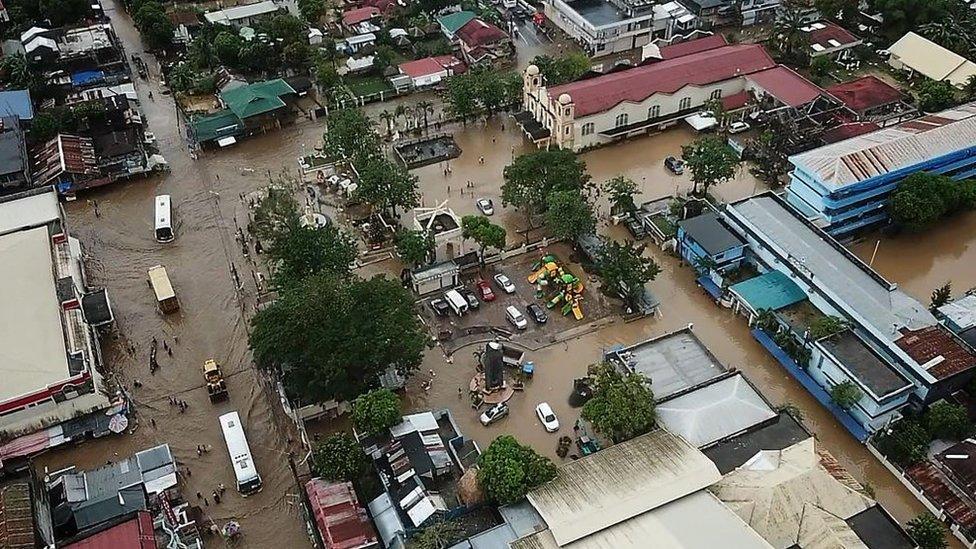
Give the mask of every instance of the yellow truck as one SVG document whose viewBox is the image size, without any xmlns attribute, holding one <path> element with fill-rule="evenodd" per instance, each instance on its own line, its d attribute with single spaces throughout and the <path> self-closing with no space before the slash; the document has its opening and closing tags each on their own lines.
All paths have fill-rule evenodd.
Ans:
<svg viewBox="0 0 976 549">
<path fill-rule="evenodd" d="M 221 369 L 214 359 L 208 359 L 203 366 L 203 371 L 205 378 L 209 397 L 212 403 L 227 399 L 229 395 L 227 390 L 226 383 L 223 377 Z"/>
</svg>

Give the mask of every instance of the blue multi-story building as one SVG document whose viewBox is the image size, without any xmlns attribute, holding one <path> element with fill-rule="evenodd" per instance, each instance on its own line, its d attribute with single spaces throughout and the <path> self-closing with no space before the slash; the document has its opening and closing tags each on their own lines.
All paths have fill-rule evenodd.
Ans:
<svg viewBox="0 0 976 549">
<path fill-rule="evenodd" d="M 844 240 L 859 232 L 888 222 L 887 204 L 890 194 L 905 177 L 920 171 L 947 175 L 955 179 L 964 179 L 976 176 L 976 103 L 969 103 L 955 108 L 908 121 L 789 157 L 794 167 L 787 193 L 787 200 L 837 239 Z"/>
</svg>

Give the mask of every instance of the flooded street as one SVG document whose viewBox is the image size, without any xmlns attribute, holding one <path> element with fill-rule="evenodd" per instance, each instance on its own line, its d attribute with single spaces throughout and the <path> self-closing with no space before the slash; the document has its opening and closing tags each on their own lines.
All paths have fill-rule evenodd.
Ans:
<svg viewBox="0 0 976 549">
<path fill-rule="evenodd" d="M 233 476 L 216 417 L 231 410 L 240 411 L 265 489 L 245 501 L 230 490 L 220 505 L 203 508 L 219 525 L 232 518 L 241 521 L 245 534 L 241 548 L 308 547 L 295 502 L 294 483 L 286 459 L 289 450 L 298 451 L 294 433 L 281 431 L 280 413 L 264 394 L 247 349 L 247 321 L 253 314 L 254 282 L 233 233 L 246 222 L 246 211 L 238 196 L 267 185 L 269 171 L 296 170 L 298 157 L 321 145 L 322 123 L 303 122 L 274 133 L 247 139 L 224 151 L 203 153 L 196 162 L 189 158 L 171 99 L 159 92 L 157 67 L 151 63 L 155 101 L 149 101 L 147 81 L 136 81 L 145 114 L 173 171 L 158 178 L 118 184 L 66 205 L 70 228 L 86 247 L 91 286 L 107 286 L 112 299 L 119 341 L 104 341 L 105 363 L 130 387 L 135 378 L 145 385 L 133 391 L 141 424 L 134 433 L 47 453 L 35 460 L 40 468 L 70 465 L 93 467 L 159 443 L 169 443 L 177 459 L 192 470 L 183 493 L 192 501 L 197 490 L 207 495 L 220 482 L 232 487 Z M 649 250 L 663 270 L 650 287 L 662 302 L 663 316 L 626 324 L 619 320 L 600 330 L 530 353 L 538 368 L 526 391 L 513 397 L 511 416 L 486 429 L 466 401 L 458 399 L 456 388 L 466 386 L 474 372 L 473 347 L 460 349 L 449 364 L 438 347 L 429 352 L 407 392 L 405 409 L 451 408 L 463 431 L 485 448 L 498 434 L 511 433 L 555 459 L 557 435 L 545 433 L 532 412 L 537 403 L 548 400 L 566 427 L 579 415 L 567 402 L 572 382 L 611 345 L 632 343 L 692 324 L 697 335 L 726 366 L 742 370 L 774 406 L 791 404 L 803 411 L 804 423 L 857 479 L 869 485 L 897 519 L 904 522 L 922 510 L 921 505 L 751 337 L 744 319 L 716 306 L 695 284 L 692 271 L 673 257 L 654 248 Z M 530 148 L 509 116 L 498 116 L 486 125 L 478 120 L 450 128 L 464 153 L 450 162 L 452 173 L 446 177 L 440 164 L 416 170 L 425 207 L 447 200 L 459 215 L 476 214 L 475 199 L 484 196 L 496 200 L 495 220 L 509 228 L 509 242 L 524 219 L 516 211 L 501 208 L 502 169 L 518 154 Z M 976 249 L 966 241 L 976 228 L 976 213 L 925 235 L 884 240 L 874 266 L 924 301 L 932 289 L 951 277 L 958 292 L 976 284 Z M 692 187 L 688 176 L 675 176 L 663 169 L 663 160 L 694 138 L 691 130 L 683 127 L 589 152 L 582 156 L 596 184 L 621 174 L 633 179 L 643 191 L 637 202 L 668 196 Z M 154 298 L 145 282 L 146 270 L 157 263 L 166 266 L 181 302 L 181 312 L 164 318 L 156 312 Z M 152 198 L 164 193 L 173 195 L 177 240 L 166 247 L 153 241 Z M 230 401 L 212 406 L 203 387 L 201 366 L 208 357 L 219 361 L 228 375 Z M 764 189 L 744 168 L 735 180 L 712 190 L 722 200 L 736 200 Z M 130 20 L 109 2 L 106 7 L 129 54 L 142 52 Z M 153 377 L 147 369 L 151 338 L 171 344 L 173 357 L 160 353 L 160 368 Z M 361 273 L 399 272 L 399 266 L 390 261 L 370 266 Z M 231 264 L 242 274 L 244 297 L 235 293 Z M 429 369 L 437 373 L 431 390 L 426 394 L 419 388 Z M 187 401 L 190 407 L 183 415 L 169 403 L 170 395 Z M 619 240 L 627 237 L 621 226 L 602 230 Z M 873 250 L 873 239 L 854 248 L 863 257 Z M 197 458 L 195 446 L 206 443 L 213 451 Z M 394 106 L 388 103 L 368 106 L 371 115 Z M 100 217 L 96 218 L 88 199 L 98 201 Z M 415 104 L 419 95 L 404 100 Z"/>
</svg>

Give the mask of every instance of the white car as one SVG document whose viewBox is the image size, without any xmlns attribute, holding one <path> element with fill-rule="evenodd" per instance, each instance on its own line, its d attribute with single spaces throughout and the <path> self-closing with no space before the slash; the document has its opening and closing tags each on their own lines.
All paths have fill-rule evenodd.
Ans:
<svg viewBox="0 0 976 549">
<path fill-rule="evenodd" d="M 499 273 L 493 277 L 495 281 L 499 286 L 503 290 L 508 294 L 514 294 L 516 291 L 516 287 L 512 282 L 506 275 Z"/>
<path fill-rule="evenodd" d="M 537 415 L 542 423 L 547 432 L 556 432 L 559 428 L 559 423 L 555 414 L 548 403 L 544 402 L 537 405 L 536 410 Z"/>
<path fill-rule="evenodd" d="M 487 426 L 499 420 L 508 415 L 509 409 L 505 403 L 500 403 L 485 411 L 480 417 L 480 421 L 482 425 Z"/>
<path fill-rule="evenodd" d="M 486 198 L 479 198 L 476 204 L 479 211 L 486 216 L 492 216 L 494 212 L 493 207 L 493 200 Z"/>
<path fill-rule="evenodd" d="M 743 121 L 738 121 L 732 123 L 729 127 L 729 134 L 736 134 L 744 132 L 749 130 L 751 126 L 747 123 Z"/>
</svg>

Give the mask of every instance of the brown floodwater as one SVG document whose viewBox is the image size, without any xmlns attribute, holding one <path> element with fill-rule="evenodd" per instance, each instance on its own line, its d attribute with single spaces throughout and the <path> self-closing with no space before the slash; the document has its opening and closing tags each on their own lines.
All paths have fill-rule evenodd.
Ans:
<svg viewBox="0 0 976 549">
<path fill-rule="evenodd" d="M 169 442 L 177 458 L 193 471 L 184 493 L 210 492 L 217 483 L 232 484 L 232 472 L 224 451 L 216 416 L 236 408 L 242 415 L 265 489 L 247 500 L 232 494 L 219 505 L 203 509 L 219 523 L 232 518 L 241 521 L 246 533 L 242 547 L 300 547 L 308 545 L 295 506 L 294 485 L 285 459 L 292 434 L 284 430 L 259 385 L 246 344 L 247 319 L 253 312 L 254 285 L 233 234 L 247 216 L 238 196 L 266 185 L 268 171 L 295 170 L 297 158 L 320 144 L 323 124 L 304 122 L 275 133 L 248 139 L 227 150 L 203 154 L 195 161 L 189 158 L 171 99 L 159 94 L 157 67 L 151 63 L 155 101 L 149 101 L 146 81 L 136 82 L 150 124 L 173 171 L 165 176 L 112 186 L 68 205 L 69 226 L 85 245 L 92 285 L 106 285 L 112 296 L 120 342 L 106 341 L 106 362 L 124 380 L 140 379 L 146 385 L 134 392 L 142 422 L 134 434 L 100 440 L 42 455 L 36 463 L 53 469 L 69 464 L 92 467 L 158 443 Z M 610 345 L 631 343 L 694 323 L 695 332 L 726 366 L 741 369 L 774 405 L 789 403 L 802 409 L 807 427 L 861 481 L 869 484 L 895 517 L 903 522 L 921 510 L 920 504 L 753 340 L 743 319 L 715 306 L 694 283 L 692 272 L 670 255 L 651 249 L 663 271 L 651 286 L 662 302 L 663 317 L 625 324 L 619 320 L 600 330 L 532 353 L 538 372 L 526 391 L 512 399 L 512 416 L 489 428 L 482 427 L 468 404 L 457 399 L 457 387 L 466 386 L 474 370 L 473 348 L 459 350 L 449 364 L 438 347 L 427 354 L 419 375 L 409 386 L 405 403 L 410 410 L 450 406 L 465 433 L 485 448 L 496 435 L 509 432 L 555 459 L 556 435 L 545 434 L 532 412 L 536 403 L 548 400 L 566 426 L 578 417 L 567 401 L 572 381 Z M 510 118 L 498 116 L 487 124 L 477 121 L 449 128 L 464 152 L 445 177 L 441 164 L 416 170 L 425 206 L 447 199 L 460 215 L 475 213 L 474 198 L 484 196 L 496 199 L 496 220 L 511 229 L 520 225 L 523 217 L 499 206 L 503 169 L 513 156 L 530 148 Z M 623 173 L 638 182 L 645 201 L 691 188 L 687 176 L 675 177 L 663 169 L 663 160 L 693 138 L 691 130 L 677 128 L 662 134 L 606 147 L 582 155 L 597 183 Z M 181 301 L 181 313 L 165 318 L 155 312 L 153 297 L 145 282 L 145 269 L 159 262 L 167 267 Z M 167 247 L 152 240 L 152 196 L 162 193 L 174 195 L 177 241 Z M 211 406 L 201 385 L 200 364 L 212 356 L 221 362 L 229 375 L 230 402 Z M 933 265 L 952 264 L 961 273 L 973 258 L 969 246 L 948 247 L 956 251 L 935 259 L 904 283 L 927 285 Z M 763 189 L 744 169 L 735 180 L 715 188 L 712 193 L 725 201 L 747 196 Z M 129 19 L 108 4 L 117 32 L 130 53 L 142 51 Z M 146 361 L 152 336 L 173 344 L 173 358 L 162 354 L 160 371 L 150 377 Z M 242 275 L 245 296 L 235 294 L 229 265 L 234 264 Z M 368 266 L 363 272 L 398 272 L 399 265 L 392 261 Z M 170 395 L 189 401 L 190 409 L 183 415 L 167 403 Z M 419 386 L 429 370 L 437 372 L 431 391 L 425 394 Z M 207 444 L 214 450 L 198 459 L 195 445 Z M 626 238 L 620 226 L 603 230 L 616 238 Z M 370 105 L 367 110 L 373 115 L 394 105 Z M 85 199 L 98 200 L 99 218 Z M 128 342 L 136 347 L 134 357 L 125 352 Z M 156 418 L 157 428 L 148 427 L 149 417 Z M 419 96 L 399 100 L 415 104 Z M 470 180 L 475 189 L 463 189 Z"/>
</svg>

